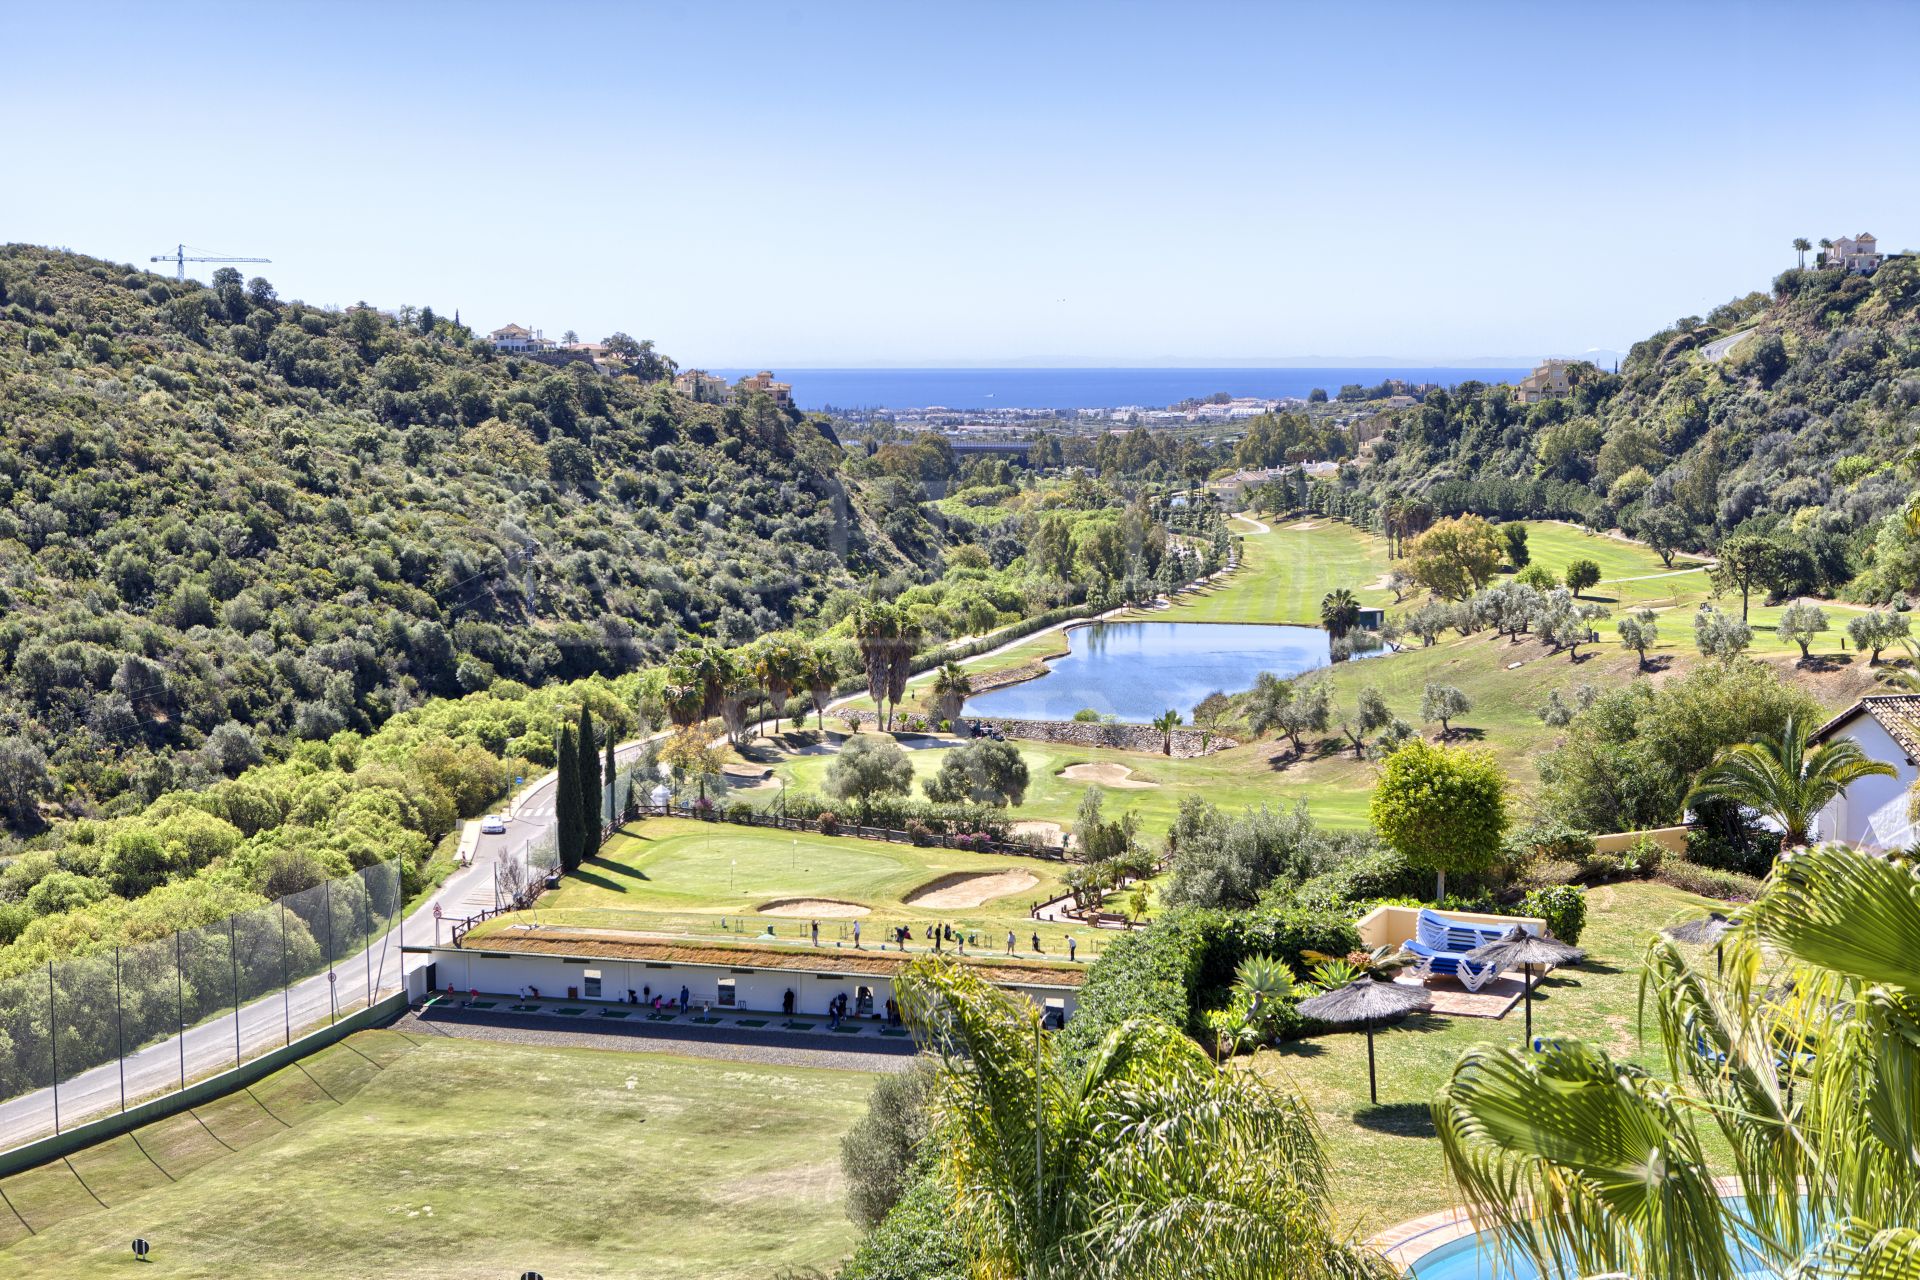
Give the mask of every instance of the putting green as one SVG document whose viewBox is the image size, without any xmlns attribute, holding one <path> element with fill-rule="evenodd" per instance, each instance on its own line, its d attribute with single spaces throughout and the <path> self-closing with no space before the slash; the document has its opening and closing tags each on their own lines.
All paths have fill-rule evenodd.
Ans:
<svg viewBox="0 0 1920 1280">
<path fill-rule="evenodd" d="M 1029 906 L 1063 893 L 1062 864 L 1048 860 L 676 819 L 650 819 L 630 825 L 529 912 L 490 921 L 475 934 L 482 937 L 536 917 L 543 926 L 626 929 L 700 937 L 758 937 L 770 929 L 776 939 L 798 941 L 810 936 L 811 919 L 819 919 L 822 940 L 850 941 L 853 919 L 848 911 L 794 914 L 789 905 L 796 899 L 866 907 L 861 940 L 881 941 L 898 925 L 913 925 L 918 938 L 932 921 L 975 932 L 979 943 L 1003 950 L 1008 929 L 1017 931 L 1020 952 L 1027 952 L 1037 930 L 1046 954 L 1065 954 L 1064 936 L 1074 933 L 1086 958 L 1098 951 L 1093 930 L 1032 921 Z M 950 889 L 958 877 L 1004 876 L 1006 891 L 974 906 Z M 912 901 L 916 893 L 949 888 Z M 962 905 L 942 906 L 957 897 Z"/>
</svg>

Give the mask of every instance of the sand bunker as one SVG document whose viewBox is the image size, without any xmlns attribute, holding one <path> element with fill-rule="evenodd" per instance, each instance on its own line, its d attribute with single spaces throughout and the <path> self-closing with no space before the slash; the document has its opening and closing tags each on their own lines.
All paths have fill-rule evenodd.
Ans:
<svg viewBox="0 0 1920 1280">
<path fill-rule="evenodd" d="M 1058 845 L 1062 843 L 1065 832 L 1061 824 L 1056 822 L 1037 820 L 1025 820 L 1010 824 L 1009 833 L 1013 838 L 1034 837 L 1049 845 Z"/>
<path fill-rule="evenodd" d="M 943 876 L 909 893 L 904 900 L 907 905 L 935 909 L 951 909 L 979 907 L 996 898 L 1032 889 L 1038 882 L 1037 877 L 1027 870 L 1010 870 L 998 872 L 959 873 Z"/>
<path fill-rule="evenodd" d="M 760 914 L 784 917 L 842 919 L 863 917 L 869 915 L 869 908 L 861 904 L 839 900 L 811 898 L 790 898 L 771 901 L 756 908 Z"/>
<path fill-rule="evenodd" d="M 1062 776 L 1072 780 L 1094 783 L 1118 789 L 1150 789 L 1159 787 L 1157 783 L 1133 778 L 1131 767 L 1109 762 L 1072 764 L 1062 771 Z"/>
</svg>

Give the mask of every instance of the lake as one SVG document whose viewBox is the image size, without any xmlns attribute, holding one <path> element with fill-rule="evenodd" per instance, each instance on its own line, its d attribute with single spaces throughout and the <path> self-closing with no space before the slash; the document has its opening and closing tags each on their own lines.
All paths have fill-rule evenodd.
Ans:
<svg viewBox="0 0 1920 1280">
<path fill-rule="evenodd" d="M 1251 688 L 1259 672 L 1269 671 L 1282 678 L 1329 665 L 1329 636 L 1324 630 L 1302 626 L 1155 622 L 1095 623 L 1068 632 L 1072 652 L 1050 662 L 1047 675 L 969 698 L 963 715 L 1066 721 L 1086 707 L 1131 723 L 1146 723 L 1172 707 L 1190 722 L 1194 707 L 1211 692 L 1238 693 Z"/>
</svg>

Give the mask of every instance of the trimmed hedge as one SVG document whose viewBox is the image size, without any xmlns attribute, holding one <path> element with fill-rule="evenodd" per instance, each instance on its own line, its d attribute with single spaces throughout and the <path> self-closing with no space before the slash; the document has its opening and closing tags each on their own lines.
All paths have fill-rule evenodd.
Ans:
<svg viewBox="0 0 1920 1280">
<path fill-rule="evenodd" d="M 1268 955 L 1285 962 L 1300 976 L 1307 972 L 1306 949 L 1342 956 L 1360 945 L 1349 914 L 1290 907 L 1243 912 L 1179 908 L 1162 915 L 1150 929 L 1132 932 L 1110 944 L 1089 971 L 1075 1015 L 1064 1033 L 1069 1055 L 1086 1054 L 1114 1028 L 1133 1018 L 1157 1018 L 1205 1042 L 1209 1037 L 1205 1014 L 1229 1001 L 1236 968 L 1249 955 Z"/>
</svg>

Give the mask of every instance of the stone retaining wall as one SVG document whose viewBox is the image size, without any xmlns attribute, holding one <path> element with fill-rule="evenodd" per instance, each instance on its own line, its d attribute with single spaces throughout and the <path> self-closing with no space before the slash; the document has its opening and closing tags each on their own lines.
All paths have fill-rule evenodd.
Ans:
<svg viewBox="0 0 1920 1280">
<path fill-rule="evenodd" d="M 971 716 L 965 716 L 966 721 L 996 728 L 1007 737 L 1078 746 L 1099 747 L 1154 754 L 1162 753 L 1162 734 L 1150 725 L 1069 721 L 1047 721 Z M 1196 728 L 1182 727 L 1173 730 L 1171 755 L 1176 758 L 1198 757 L 1239 745 L 1236 740 L 1216 734 L 1209 738 Z"/>
<path fill-rule="evenodd" d="M 964 738 L 967 725 L 993 726 L 1008 738 L 1090 747 L 1100 747 L 1151 754 L 1162 754 L 1162 735 L 1149 724 L 1047 721 L 964 715 L 955 730 Z M 1171 757 L 1178 758 L 1199 757 L 1240 745 L 1237 740 L 1216 733 L 1209 738 L 1198 728 L 1180 727 L 1173 730 Z M 872 711 L 853 710 L 842 713 L 842 719 L 854 726 L 879 724 L 877 715 Z M 901 718 L 895 720 L 895 732 L 901 731 Z"/>
</svg>

